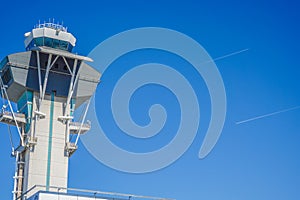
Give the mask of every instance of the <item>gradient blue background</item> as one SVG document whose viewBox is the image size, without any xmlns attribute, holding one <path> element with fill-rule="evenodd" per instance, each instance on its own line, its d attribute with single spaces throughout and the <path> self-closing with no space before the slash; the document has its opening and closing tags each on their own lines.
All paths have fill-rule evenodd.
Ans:
<svg viewBox="0 0 300 200">
<path fill-rule="evenodd" d="M 174 198 L 179 200 L 194 199 L 228 199 L 232 200 L 245 199 L 300 199 L 300 132 L 300 110 L 294 110 L 243 124 L 237 125 L 236 122 L 249 118 L 300 105 L 299 37 L 300 33 L 299 24 L 300 20 L 299 5 L 298 1 L 135 1 L 33 1 L 6 1 L 1 3 L 0 19 L 1 23 L 0 44 L 0 57 L 2 58 L 8 54 L 23 51 L 23 34 L 31 29 L 39 20 L 43 21 L 52 18 L 62 21 L 77 38 L 76 52 L 86 56 L 98 43 L 115 34 L 133 28 L 149 26 L 170 28 L 184 33 L 198 41 L 207 51 L 214 58 L 243 49 L 249 49 L 248 51 L 216 62 L 225 84 L 227 94 L 228 110 L 224 129 L 220 139 L 213 151 L 203 160 L 198 160 L 198 151 L 201 145 L 210 115 L 208 95 L 200 77 L 194 76 L 192 70 L 185 71 L 193 84 L 199 79 L 200 85 L 193 85 L 198 96 L 204 99 L 200 105 L 203 123 L 194 142 L 187 152 L 180 159 L 170 166 L 159 171 L 146 174 L 129 174 L 116 171 L 105 166 L 92 157 L 81 144 L 79 150 L 70 158 L 69 187 L 141 194 Z M 1 134 L 0 147 L 0 199 L 11 199 L 11 191 L 13 187 L 14 159 L 10 157 L 10 145 L 6 126 L 0 125 Z M 176 67 L 176 58 L 161 52 L 143 52 L 141 56 L 130 55 L 128 68 L 136 62 L 161 61 L 168 61 L 170 66 Z M 152 92 L 154 87 L 142 88 L 132 100 L 133 117 L 139 124 L 147 124 L 145 115 L 146 107 L 141 105 L 143 93 Z M 148 103 L 159 102 L 175 107 L 174 112 L 179 111 L 175 99 L 171 105 L 165 102 L 169 98 L 174 99 L 172 95 L 159 86 L 158 91 L 164 94 L 161 100 L 144 98 Z M 154 147 L 150 144 L 143 150 L 144 145 L 137 145 L 135 150 L 126 141 L 114 136 L 112 131 L 112 138 L 114 142 L 134 151 L 145 151 Z M 102 78 L 107 81 L 97 89 L 97 95 L 108 93 L 110 76 L 106 75 Z M 168 132 L 172 132 L 178 125 L 178 116 L 170 119 Z M 167 135 L 158 135 L 163 139 L 151 143 L 160 147 L 172 136 Z M 112 117 L 107 110 L 98 115 L 100 119 Z M 115 130 L 114 125 L 103 120 L 107 129 Z M 121 59 L 114 64 L 124 66 L 128 62 Z M 139 101 L 140 106 L 134 113 L 134 101 Z M 110 75 L 120 71 L 113 68 Z M 140 108 L 145 110 L 138 112 Z"/>
</svg>

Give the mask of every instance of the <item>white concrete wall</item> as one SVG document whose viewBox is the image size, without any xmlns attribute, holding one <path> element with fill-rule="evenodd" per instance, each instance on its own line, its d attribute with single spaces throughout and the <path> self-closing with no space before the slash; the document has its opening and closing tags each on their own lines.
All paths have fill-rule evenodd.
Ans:
<svg viewBox="0 0 300 200">
<path fill-rule="evenodd" d="M 44 100 L 41 107 L 41 112 L 46 114 L 46 118 L 37 120 L 38 121 L 33 120 L 31 130 L 37 138 L 37 143 L 34 147 L 33 151 L 27 150 L 25 163 L 24 192 L 26 191 L 35 185 L 47 185 L 47 175 L 48 165 L 50 164 L 49 186 L 60 187 L 67 188 L 68 172 L 68 158 L 65 154 L 65 141 L 68 141 L 68 134 L 66 134 L 66 125 L 59 121 L 58 120 L 58 116 L 63 116 L 63 99 L 55 97 L 55 100 L 53 110 L 52 140 L 49 144 L 50 117 L 51 101 L 50 96 L 45 96 Z M 35 95 L 33 105 L 33 110 L 36 110 L 36 102 L 38 97 L 36 93 Z M 34 194 L 39 188 L 30 192 L 27 196 Z M 35 122 L 37 127 L 34 129 Z M 49 161 L 49 153 L 51 158 Z M 51 144 L 51 147 L 48 145 Z"/>
</svg>

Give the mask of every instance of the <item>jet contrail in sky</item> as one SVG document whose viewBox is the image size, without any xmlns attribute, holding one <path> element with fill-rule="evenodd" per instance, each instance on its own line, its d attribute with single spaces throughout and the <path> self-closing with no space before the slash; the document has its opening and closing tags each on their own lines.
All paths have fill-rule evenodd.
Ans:
<svg viewBox="0 0 300 200">
<path fill-rule="evenodd" d="M 205 61 L 202 63 L 208 63 L 224 59 L 228 57 L 230 57 L 241 53 L 245 52 L 249 50 L 247 47 L 246 49 L 244 49 L 230 53 L 219 57 L 214 58 L 211 60 Z"/>
<path fill-rule="evenodd" d="M 293 107 L 291 108 L 278 111 L 263 115 L 255 117 L 240 121 L 236 122 L 237 126 L 239 124 L 241 124 L 252 121 L 263 118 L 272 116 L 278 114 L 286 112 L 293 110 L 298 109 L 300 108 L 300 106 L 295 106 L 297 107 Z"/>
<path fill-rule="evenodd" d="M 240 50 L 235 52 L 224 55 L 213 59 L 213 61 L 217 61 L 225 58 L 239 54 L 249 50 L 248 48 L 246 49 Z"/>
</svg>

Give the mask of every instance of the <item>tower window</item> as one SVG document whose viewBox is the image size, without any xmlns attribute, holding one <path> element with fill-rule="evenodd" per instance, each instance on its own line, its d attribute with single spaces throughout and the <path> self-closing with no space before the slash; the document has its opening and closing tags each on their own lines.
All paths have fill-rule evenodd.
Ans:
<svg viewBox="0 0 300 200">
<path fill-rule="evenodd" d="M 51 47 L 56 48 L 60 47 L 59 46 L 59 40 L 55 39 L 53 39 L 53 46 Z"/>
<path fill-rule="evenodd" d="M 44 44 L 45 46 L 52 47 L 53 41 L 53 40 L 54 39 L 45 37 Z"/>
<path fill-rule="evenodd" d="M 0 69 L 1 69 L 7 64 L 8 60 L 8 59 L 6 56 L 0 63 Z"/>
<path fill-rule="evenodd" d="M 65 50 L 69 49 L 68 48 L 68 42 L 64 41 L 60 41 L 60 49 Z"/>
<path fill-rule="evenodd" d="M 36 45 L 37 46 L 43 46 L 44 42 L 43 39 L 45 38 L 41 37 L 38 37 L 40 38 L 36 38 L 35 37 L 34 42 Z"/>
<path fill-rule="evenodd" d="M 12 78 L 11 72 L 9 68 L 6 69 L 8 70 L 5 70 L 4 74 L 2 76 L 3 83 L 6 85 L 9 83 Z"/>
<path fill-rule="evenodd" d="M 58 49 L 65 50 L 71 52 L 73 47 L 69 42 L 56 39 L 45 37 L 37 37 L 39 38 L 34 38 L 28 45 L 26 48 L 26 50 L 30 50 L 32 47 L 41 46 L 45 46 Z"/>
</svg>

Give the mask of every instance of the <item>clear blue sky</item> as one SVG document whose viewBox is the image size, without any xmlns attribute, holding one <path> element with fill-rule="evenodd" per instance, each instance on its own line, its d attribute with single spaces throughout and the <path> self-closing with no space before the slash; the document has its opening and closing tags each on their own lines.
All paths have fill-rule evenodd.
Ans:
<svg viewBox="0 0 300 200">
<path fill-rule="evenodd" d="M 213 58 L 243 49 L 250 49 L 246 52 L 215 62 L 223 78 L 227 97 L 227 117 L 221 137 L 212 152 L 203 161 L 197 158 L 210 115 L 208 95 L 201 77 L 197 86 L 197 77 L 193 77 L 192 71 L 186 71 L 194 85 L 197 95 L 201 101 L 201 118 L 200 129 L 194 142 L 187 152 L 178 160 L 170 166 L 155 172 L 144 174 L 130 174 L 113 170 L 100 163 L 90 155 L 81 143 L 78 151 L 70 158 L 69 187 L 81 188 L 167 197 L 183 200 L 190 199 L 229 200 L 300 199 L 300 161 L 299 157 L 300 147 L 300 108 L 272 116 L 237 125 L 236 122 L 300 105 L 300 63 L 299 59 L 300 33 L 299 25 L 300 21 L 299 5 L 297 1 L 189 1 L 66 1 L 6 1 L 1 3 L 0 21 L 2 26 L 0 36 L 0 59 L 9 54 L 24 51 L 23 34 L 31 29 L 39 20 L 43 21 L 52 18 L 63 22 L 77 38 L 76 52 L 85 56 L 100 42 L 113 35 L 132 28 L 152 26 L 169 28 L 182 32 L 199 42 Z M 10 157 L 10 145 L 6 126 L 0 125 L 1 134 L 0 147 L 0 199 L 10 199 L 13 187 L 14 159 Z M 153 150 L 154 142 L 140 145 L 135 141 L 131 143 L 122 137 L 115 136 L 119 130 L 108 120 L 112 117 L 105 108 L 98 118 L 103 119 L 105 129 L 113 131 L 111 137 L 116 144 L 133 151 Z M 140 106 L 135 111 L 134 98 L 132 102 L 133 117 L 140 125 L 148 122 L 143 112 L 146 108 L 140 105 L 142 101 L 166 103 L 166 107 L 172 112 L 172 104 L 167 103 L 168 98 L 175 99 L 170 93 L 161 91 L 161 101 L 148 94 L 143 100 L 139 92 L 153 92 L 154 87 L 137 92 L 136 99 Z M 136 62 L 168 62 L 176 67 L 177 59 L 160 52 L 151 51 L 131 55 L 129 60 L 119 60 L 115 67 L 129 63 L 128 68 Z M 120 72 L 116 68 L 102 78 L 107 81 L 97 89 L 97 94 L 102 94 L 102 90 L 109 89 L 110 76 Z M 178 125 L 178 117 L 172 115 L 167 124 L 171 133 Z M 172 136 L 166 135 L 167 139 L 162 135 L 158 141 L 158 146 L 163 144 Z M 179 107 L 174 101 L 175 111 Z"/>
</svg>

